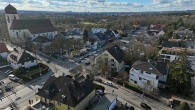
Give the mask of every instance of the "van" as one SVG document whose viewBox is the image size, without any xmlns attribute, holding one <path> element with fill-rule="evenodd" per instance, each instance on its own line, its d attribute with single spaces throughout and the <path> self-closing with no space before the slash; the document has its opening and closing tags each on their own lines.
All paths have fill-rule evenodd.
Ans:
<svg viewBox="0 0 195 110">
<path fill-rule="evenodd" d="M 105 81 L 104 83 L 109 86 L 112 86 L 112 82 L 108 81 Z"/>
<path fill-rule="evenodd" d="M 17 77 L 15 75 L 11 74 L 7 77 L 11 80 L 17 80 Z"/>
</svg>

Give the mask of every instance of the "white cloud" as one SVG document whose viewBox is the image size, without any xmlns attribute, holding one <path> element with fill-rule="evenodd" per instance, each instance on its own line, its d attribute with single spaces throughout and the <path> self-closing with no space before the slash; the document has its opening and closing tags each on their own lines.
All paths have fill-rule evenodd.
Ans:
<svg viewBox="0 0 195 110">
<path fill-rule="evenodd" d="M 130 2 L 120 2 L 120 0 L 118 0 L 118 2 L 109 2 L 106 0 L 9 0 L 11 4 L 20 10 L 31 10 L 46 11 L 44 10 L 53 11 L 76 11 L 80 12 L 85 11 L 93 11 L 106 12 L 104 11 L 110 12 L 115 11 L 120 12 L 144 11 L 153 11 L 172 10 L 188 10 L 195 9 L 195 4 L 194 2 L 195 0 L 153 0 L 149 5 L 145 5 L 140 3 L 133 3 L 129 1 Z M 3 9 L 8 5 L 8 0 L 0 0 L 0 8 Z"/>
<path fill-rule="evenodd" d="M 153 4 L 161 4 L 168 3 L 174 0 L 153 0 Z"/>
</svg>

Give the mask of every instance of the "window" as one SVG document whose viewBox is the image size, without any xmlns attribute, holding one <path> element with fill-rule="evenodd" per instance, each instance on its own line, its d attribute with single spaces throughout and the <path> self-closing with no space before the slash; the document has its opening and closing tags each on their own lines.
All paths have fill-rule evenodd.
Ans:
<svg viewBox="0 0 195 110">
<path fill-rule="evenodd" d="M 137 84 L 137 81 L 134 81 L 135 84 Z"/>
<path fill-rule="evenodd" d="M 10 20 L 8 15 L 7 18 L 8 23 L 10 23 Z"/>
<path fill-rule="evenodd" d="M 108 56 L 108 54 L 103 54 L 106 56 Z"/>
<path fill-rule="evenodd" d="M 47 102 L 46 98 L 45 97 L 45 102 Z"/>
<path fill-rule="evenodd" d="M 59 102 L 56 103 L 58 104 L 56 105 L 61 106 L 61 103 Z"/>
<path fill-rule="evenodd" d="M 16 32 L 17 39 L 19 37 L 18 32 Z"/>
<path fill-rule="evenodd" d="M 130 75 L 135 76 L 133 74 Z"/>
<path fill-rule="evenodd" d="M 142 75 L 143 74 L 143 70 L 141 70 Z"/>
<path fill-rule="evenodd" d="M 55 108 L 55 110 L 60 110 L 56 108 Z"/>
<path fill-rule="evenodd" d="M 156 79 L 160 78 L 158 77 L 160 76 L 156 76 Z"/>
<path fill-rule="evenodd" d="M 145 73 L 150 74 L 152 73 L 145 72 Z"/>
<path fill-rule="evenodd" d="M 14 19 L 15 21 L 16 17 L 14 14 Z"/>
<path fill-rule="evenodd" d="M 141 76 L 140 78 L 139 76 L 139 80 L 142 80 Z"/>
</svg>

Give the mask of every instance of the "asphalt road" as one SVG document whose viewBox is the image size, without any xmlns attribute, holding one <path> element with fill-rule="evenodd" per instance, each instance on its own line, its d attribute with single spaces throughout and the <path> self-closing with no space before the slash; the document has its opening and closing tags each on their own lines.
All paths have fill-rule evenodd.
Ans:
<svg viewBox="0 0 195 110">
<path fill-rule="evenodd" d="M 155 100 L 151 101 L 151 100 L 149 101 L 144 98 L 143 98 L 139 95 L 138 94 L 127 89 L 123 89 L 125 88 L 121 86 L 114 83 L 113 82 L 113 87 L 103 84 L 105 83 L 100 83 L 95 81 L 95 83 L 99 84 L 105 87 L 105 91 L 107 91 L 111 93 L 112 93 L 113 89 L 114 90 L 114 94 L 118 95 L 118 97 L 119 97 L 127 102 L 131 104 L 135 107 L 140 108 L 138 109 L 143 109 L 140 107 L 140 103 L 143 102 L 149 105 L 152 109 L 153 110 L 173 110 L 167 106 L 166 106 L 154 101 Z M 103 82 L 108 80 L 103 79 Z"/>
</svg>

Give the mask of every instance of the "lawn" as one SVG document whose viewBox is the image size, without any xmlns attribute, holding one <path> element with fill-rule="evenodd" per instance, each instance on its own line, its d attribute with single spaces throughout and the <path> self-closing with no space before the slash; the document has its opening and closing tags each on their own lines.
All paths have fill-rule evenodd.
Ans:
<svg viewBox="0 0 195 110">
<path fill-rule="evenodd" d="M 95 23 L 87 22 L 80 22 L 80 24 L 91 25 L 95 25 Z"/>
<path fill-rule="evenodd" d="M 30 70 L 27 72 L 25 73 L 27 74 L 23 75 L 27 77 L 32 76 L 40 72 L 39 68 L 31 70 Z M 46 68 L 42 68 L 41 71 L 42 71 Z"/>
</svg>

